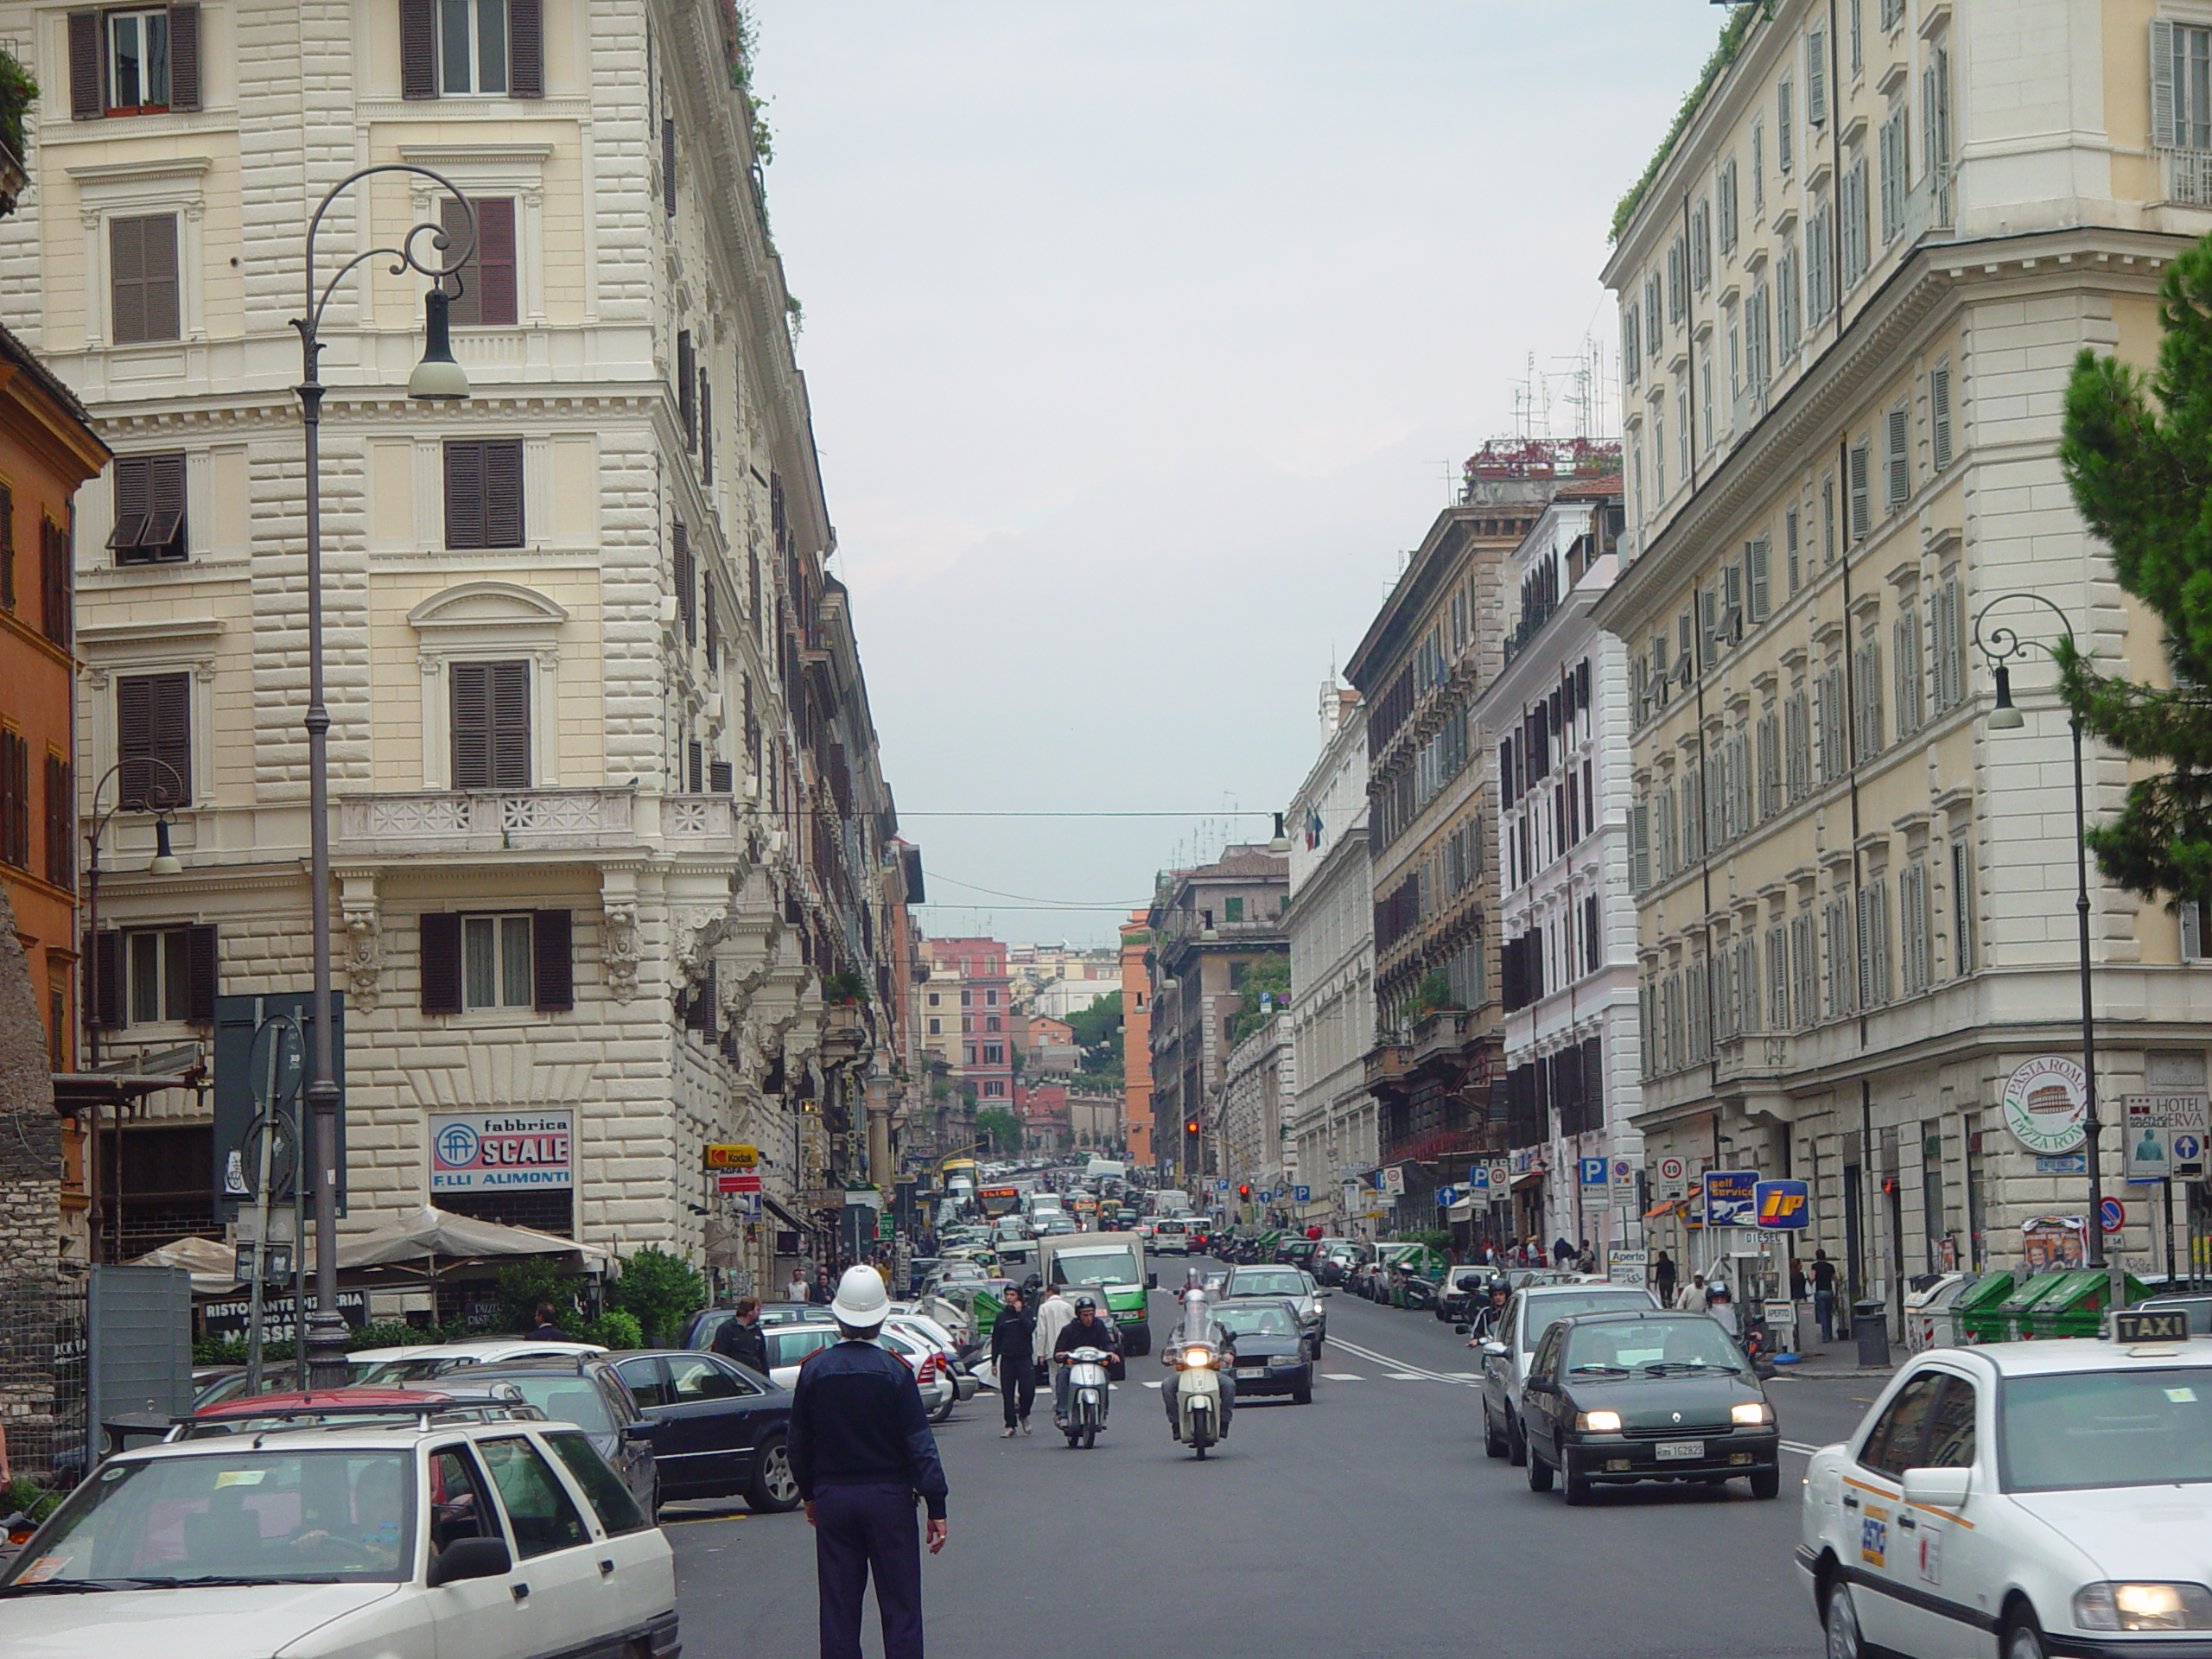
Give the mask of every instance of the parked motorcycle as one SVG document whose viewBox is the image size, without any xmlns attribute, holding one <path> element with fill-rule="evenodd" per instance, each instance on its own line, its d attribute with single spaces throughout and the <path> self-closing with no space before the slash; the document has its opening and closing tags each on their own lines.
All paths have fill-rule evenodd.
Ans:
<svg viewBox="0 0 2212 1659">
<path fill-rule="evenodd" d="M 1404 1276 L 1400 1287 L 1400 1301 L 1402 1306 L 1408 1310 L 1420 1311 L 1433 1310 L 1440 1294 L 1440 1287 L 1437 1281 L 1415 1274 L 1408 1274 Z"/>
<path fill-rule="evenodd" d="M 1188 1343 L 1173 1354 L 1173 1363 L 1177 1372 L 1177 1427 L 1181 1443 L 1192 1448 L 1198 1460 L 1205 1460 L 1209 1447 L 1219 1441 L 1222 1398 L 1218 1370 L 1223 1356 L 1209 1345 Z"/>
<path fill-rule="evenodd" d="M 1065 1430 L 1070 1447 L 1090 1448 L 1105 1424 L 1107 1410 L 1108 1369 L 1113 1357 L 1108 1351 L 1092 1346 L 1071 1349 L 1065 1357 L 1070 1370 L 1068 1414 Z"/>
</svg>

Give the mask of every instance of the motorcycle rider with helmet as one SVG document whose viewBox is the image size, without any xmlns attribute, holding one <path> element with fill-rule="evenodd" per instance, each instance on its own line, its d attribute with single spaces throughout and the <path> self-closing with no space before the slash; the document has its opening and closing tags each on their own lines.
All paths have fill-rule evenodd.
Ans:
<svg viewBox="0 0 2212 1659">
<path fill-rule="evenodd" d="M 1075 1300 L 1075 1317 L 1060 1328 L 1052 1349 L 1052 1382 L 1056 1426 L 1065 1430 L 1070 1406 L 1070 1354 L 1077 1349 L 1093 1348 L 1106 1351 L 1118 1362 L 1123 1353 L 1118 1332 L 1112 1320 L 1100 1317 L 1096 1299 L 1084 1294 Z M 1102 1419 L 1109 1407 L 1102 1397 Z"/>
<path fill-rule="evenodd" d="M 1503 1273 L 1494 1273 L 1486 1282 L 1486 1301 L 1475 1311 L 1470 1324 L 1469 1347 L 1475 1347 L 1494 1338 L 1502 1328 L 1505 1309 L 1510 1295 L 1510 1281 Z"/>
<path fill-rule="evenodd" d="M 1236 1398 L 1234 1335 L 1214 1318 L 1203 1289 L 1195 1284 L 1185 1293 L 1183 1320 L 1161 1348 L 1161 1363 L 1170 1369 L 1170 1376 L 1160 1390 L 1173 1438 L 1181 1440 L 1179 1407 L 1180 1370 L 1175 1365 L 1175 1355 L 1184 1345 L 1196 1344 L 1206 1345 L 1215 1353 L 1221 1406 L 1220 1437 L 1226 1440 L 1233 1417 Z"/>
</svg>

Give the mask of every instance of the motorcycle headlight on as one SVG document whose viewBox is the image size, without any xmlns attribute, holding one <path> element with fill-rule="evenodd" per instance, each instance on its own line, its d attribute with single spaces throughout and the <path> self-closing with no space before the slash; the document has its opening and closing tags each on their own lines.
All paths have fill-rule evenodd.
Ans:
<svg viewBox="0 0 2212 1659">
<path fill-rule="evenodd" d="M 1179 1369 L 1192 1369 L 1211 1368 L 1215 1363 L 1211 1350 L 1204 1345 L 1192 1344 L 1184 1347 L 1177 1356 L 1176 1363 Z"/>
</svg>

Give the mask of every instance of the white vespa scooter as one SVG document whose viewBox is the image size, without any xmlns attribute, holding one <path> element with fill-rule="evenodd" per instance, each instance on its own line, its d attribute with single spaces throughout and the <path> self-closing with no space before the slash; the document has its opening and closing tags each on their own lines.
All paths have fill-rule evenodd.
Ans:
<svg viewBox="0 0 2212 1659">
<path fill-rule="evenodd" d="M 1220 1440 L 1222 1395 L 1218 1372 L 1224 1356 L 1209 1343 L 1178 1342 L 1164 1349 L 1162 1358 L 1177 1371 L 1176 1422 L 1179 1441 L 1192 1449 L 1198 1460 L 1205 1460 L 1209 1447 Z M 1184 1330 L 1205 1330 L 1209 1324 L 1204 1292 L 1194 1289 L 1186 1294 Z"/>
<path fill-rule="evenodd" d="M 1106 1420 L 1109 1368 L 1112 1357 L 1108 1351 L 1094 1347 L 1080 1347 L 1070 1351 L 1065 1357 L 1069 1369 L 1069 1408 L 1065 1431 L 1070 1447 L 1091 1448 Z"/>
</svg>

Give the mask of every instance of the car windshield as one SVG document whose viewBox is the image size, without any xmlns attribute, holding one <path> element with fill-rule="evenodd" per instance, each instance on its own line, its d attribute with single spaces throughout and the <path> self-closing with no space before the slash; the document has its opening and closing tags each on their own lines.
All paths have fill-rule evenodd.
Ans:
<svg viewBox="0 0 2212 1659">
<path fill-rule="evenodd" d="M 385 1361 L 367 1368 L 352 1381 L 354 1386 L 391 1386 L 431 1379 L 470 1363 L 448 1356 L 437 1358 L 414 1357 Z"/>
<path fill-rule="evenodd" d="M 0 1595 L 238 1583 L 398 1581 L 411 1566 L 414 1497 L 411 1460 L 399 1449 L 288 1452 L 238 1446 L 211 1454 L 109 1462 L 78 1489 L 39 1538 L 39 1548 L 16 1560 Z"/>
<path fill-rule="evenodd" d="M 1302 1276 L 1295 1271 L 1240 1270 L 1230 1274 L 1231 1294 L 1241 1295 L 1279 1295 L 1299 1297 L 1305 1295 L 1305 1285 Z"/>
<path fill-rule="evenodd" d="M 1142 1283 L 1142 1277 L 1133 1253 L 1125 1249 L 1088 1249 L 1055 1252 L 1053 1274 L 1067 1285 L 1094 1285 Z"/>
<path fill-rule="evenodd" d="M 1532 1350 L 1543 1332 L 1556 1320 L 1583 1313 L 1651 1307 L 1652 1302 L 1647 1293 L 1628 1290 L 1597 1290 L 1585 1293 L 1564 1293 L 1529 1298 L 1523 1323 L 1522 1347 Z"/>
<path fill-rule="evenodd" d="M 771 1368 L 797 1364 L 811 1354 L 838 1341 L 838 1334 L 833 1327 L 804 1327 L 769 1332 L 767 1339 Z"/>
<path fill-rule="evenodd" d="M 573 1423 L 592 1434 L 613 1434 L 616 1429 L 606 1399 L 589 1377 L 574 1373 L 545 1372 L 535 1373 L 515 1372 L 485 1381 L 482 1386 L 490 1387 L 493 1382 L 515 1387 L 530 1404 L 538 1408 L 550 1421 Z M 472 1387 L 478 1381 L 472 1376 Z"/>
<path fill-rule="evenodd" d="M 2002 1388 L 2001 1427 L 2005 1489 L 2011 1492 L 2028 1492 L 2212 1482 L 2212 1368 L 2073 1373 L 2006 1378 Z"/>
<path fill-rule="evenodd" d="M 1222 1304 L 1213 1310 L 1214 1316 L 1226 1331 L 1236 1336 L 1287 1337 L 1294 1334 L 1294 1320 L 1285 1310 L 1275 1306 L 1237 1306 Z"/>
<path fill-rule="evenodd" d="M 1713 1371 L 1741 1371 L 1744 1362 L 1719 1325 L 1702 1316 L 1681 1319 L 1622 1321 L 1577 1328 L 1569 1334 L 1561 1363 L 1567 1376 L 1583 1379 Z"/>
</svg>

